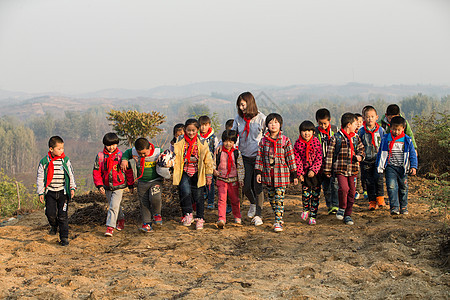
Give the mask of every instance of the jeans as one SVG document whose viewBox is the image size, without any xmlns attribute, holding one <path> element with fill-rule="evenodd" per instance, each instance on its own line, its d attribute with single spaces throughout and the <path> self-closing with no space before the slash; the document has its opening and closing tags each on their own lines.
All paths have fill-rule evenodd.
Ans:
<svg viewBox="0 0 450 300">
<path fill-rule="evenodd" d="M 368 195 L 369 201 L 376 201 L 376 197 L 380 196 L 384 196 L 383 185 L 383 177 L 378 174 L 377 169 L 375 162 L 367 162 L 363 161 L 361 164 L 362 176 L 364 179 L 366 186 L 366 190 Z"/>
<path fill-rule="evenodd" d="M 214 205 L 215 201 L 215 190 L 214 183 L 215 185 L 215 180 L 216 179 L 212 178 L 212 182 L 209 188 L 206 184 L 205 189 L 205 197 L 207 200 L 207 204 L 210 205 Z"/>
<path fill-rule="evenodd" d="M 408 200 L 408 186 L 407 177 L 409 177 L 405 173 L 404 167 L 393 166 L 388 164 L 385 170 L 386 183 L 389 200 L 391 210 L 395 208 L 407 208 Z"/>
<path fill-rule="evenodd" d="M 162 184 L 161 180 L 156 180 L 154 181 L 146 182 L 142 181 L 138 181 L 137 191 L 140 201 L 140 210 L 143 223 L 152 223 L 152 216 L 161 214 L 162 199 L 161 198 L 161 188 Z"/>
<path fill-rule="evenodd" d="M 46 215 L 50 225 L 55 228 L 59 226 L 60 238 L 68 238 L 69 227 L 68 224 L 68 211 L 67 213 L 68 205 L 68 198 L 66 194 L 64 194 L 64 189 L 59 191 L 48 191 L 45 197 L 45 215 Z"/>
<path fill-rule="evenodd" d="M 243 192 L 245 196 L 249 199 L 250 203 L 256 205 L 256 211 L 255 216 L 261 216 L 262 212 L 262 208 L 264 200 L 263 188 L 262 183 L 257 183 L 256 179 L 255 168 L 256 157 L 248 157 L 242 156 L 244 165 L 245 172 Z"/>
<path fill-rule="evenodd" d="M 339 188 L 338 192 L 339 198 L 339 209 L 345 209 L 344 216 L 351 216 L 353 204 L 354 205 L 357 180 L 357 175 L 352 176 L 336 175 L 339 184 Z"/>
<path fill-rule="evenodd" d="M 109 190 L 105 190 L 106 197 L 109 204 L 109 206 L 107 214 L 106 226 L 115 228 L 117 223 L 117 220 L 124 219 L 124 215 L 122 211 L 122 207 L 120 205 L 122 198 L 123 193 L 123 189 L 119 189 L 113 191 Z"/>
<path fill-rule="evenodd" d="M 204 186 L 200 187 L 197 187 L 198 177 L 198 173 L 196 173 L 191 177 L 184 171 L 178 187 L 179 188 L 180 202 L 181 207 L 183 216 L 189 213 L 193 212 L 192 204 L 196 202 L 196 217 L 203 219 L 204 217 Z"/>
<path fill-rule="evenodd" d="M 240 208 L 239 191 L 239 182 L 237 181 L 228 183 L 221 180 L 217 180 L 218 194 L 218 219 L 221 220 L 226 221 L 227 197 L 230 199 L 233 215 L 236 218 L 241 218 Z"/>
<path fill-rule="evenodd" d="M 326 201 L 326 205 L 328 209 L 332 208 L 333 207 L 338 207 L 339 205 L 338 191 L 339 187 L 337 179 L 335 176 L 329 177 L 324 176 L 323 182 L 322 183 L 322 187 L 324 192 L 324 196 Z"/>
</svg>

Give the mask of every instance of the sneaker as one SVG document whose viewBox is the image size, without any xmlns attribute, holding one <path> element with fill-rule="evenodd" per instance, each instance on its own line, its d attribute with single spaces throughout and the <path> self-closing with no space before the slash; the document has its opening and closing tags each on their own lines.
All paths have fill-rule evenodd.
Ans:
<svg viewBox="0 0 450 300">
<path fill-rule="evenodd" d="M 407 208 L 405 207 L 406 208 L 402 208 L 400 209 L 400 213 L 404 215 L 408 215 L 409 213 Z"/>
<path fill-rule="evenodd" d="M 225 225 L 225 221 L 223 220 L 219 220 L 218 222 L 217 220 L 217 224 L 216 222 L 218 228 L 221 229 L 223 229 Z"/>
<path fill-rule="evenodd" d="M 58 227 L 54 227 L 52 226 L 49 231 L 48 234 L 51 235 L 56 235 L 57 233 Z"/>
<path fill-rule="evenodd" d="M 351 217 L 349 216 L 345 216 L 344 221 L 345 224 L 348 225 L 354 225 L 354 223 Z"/>
<path fill-rule="evenodd" d="M 355 200 L 359 199 L 360 195 L 359 192 L 356 192 L 355 195 Z"/>
<path fill-rule="evenodd" d="M 339 208 L 334 206 L 332 207 L 328 210 L 328 215 L 336 214 Z"/>
<path fill-rule="evenodd" d="M 234 223 L 240 225 L 242 224 L 242 222 L 241 218 L 235 218 Z"/>
<path fill-rule="evenodd" d="M 344 215 L 345 211 L 344 209 L 339 208 L 336 214 L 336 218 L 339 220 L 343 220 L 344 219 Z"/>
<path fill-rule="evenodd" d="M 392 215 L 399 215 L 400 213 L 399 208 L 396 207 L 392 209 L 391 208 L 390 213 Z"/>
<path fill-rule="evenodd" d="M 381 208 L 386 205 L 385 203 L 384 196 L 380 196 L 376 197 L 377 204 L 379 208 Z"/>
<path fill-rule="evenodd" d="M 375 201 L 370 201 L 369 204 L 369 211 L 373 211 L 376 210 L 377 206 L 377 202 Z"/>
<path fill-rule="evenodd" d="M 198 218 L 196 224 L 196 230 L 202 230 L 204 228 L 204 224 L 205 222 L 203 218 Z"/>
<path fill-rule="evenodd" d="M 312 217 L 310 218 L 309 219 L 308 224 L 311 225 L 316 225 L 316 219 Z"/>
<path fill-rule="evenodd" d="M 261 218 L 262 217 L 256 216 L 254 218 L 253 216 L 252 223 L 256 226 L 258 226 L 263 225 L 263 222 Z"/>
<path fill-rule="evenodd" d="M 250 218 L 254 218 L 254 217 L 256 213 L 256 205 L 254 204 L 250 204 L 249 210 L 247 216 Z"/>
<path fill-rule="evenodd" d="M 147 233 L 153 231 L 153 230 L 150 224 L 148 223 L 144 223 L 140 229 L 141 232 Z"/>
<path fill-rule="evenodd" d="M 304 221 L 306 221 L 308 219 L 309 213 L 308 211 L 303 211 L 301 215 L 301 219 Z"/>
<path fill-rule="evenodd" d="M 153 220 L 154 218 L 154 223 L 158 225 L 162 225 L 163 221 L 162 223 L 162 219 L 161 215 L 157 214 L 155 214 Z"/>
<path fill-rule="evenodd" d="M 363 194 L 364 199 L 368 199 L 368 195 L 367 191 L 364 191 Z"/>
<path fill-rule="evenodd" d="M 65 246 L 69 245 L 69 241 L 68 238 L 61 238 L 59 243 L 61 246 Z"/>
<path fill-rule="evenodd" d="M 189 226 L 193 223 L 194 219 L 193 218 L 193 214 L 191 213 L 187 213 L 189 214 L 186 214 L 183 221 L 183 225 L 185 226 Z"/>
<path fill-rule="evenodd" d="M 119 230 L 119 231 L 124 229 L 125 220 L 123 219 L 121 219 L 117 221 L 116 229 Z"/>
<path fill-rule="evenodd" d="M 107 236 L 111 237 L 113 234 L 114 229 L 115 228 L 111 227 L 108 226 L 106 231 L 104 235 Z"/>
<path fill-rule="evenodd" d="M 214 210 L 214 204 L 207 204 L 207 209 L 210 210 Z"/>
<path fill-rule="evenodd" d="M 283 227 L 282 224 L 277 222 L 277 223 L 274 224 L 274 230 L 275 232 L 279 232 L 283 231 Z"/>
</svg>

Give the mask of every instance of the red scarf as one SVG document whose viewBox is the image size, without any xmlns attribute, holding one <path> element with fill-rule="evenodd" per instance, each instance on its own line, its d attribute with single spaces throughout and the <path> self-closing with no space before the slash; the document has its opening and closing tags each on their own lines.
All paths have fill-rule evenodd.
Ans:
<svg viewBox="0 0 450 300">
<path fill-rule="evenodd" d="M 136 178 L 135 182 L 143 176 L 144 172 L 145 165 L 145 161 L 146 157 L 149 157 L 153 155 L 155 150 L 155 148 L 153 144 L 149 143 L 150 147 L 149 149 L 150 151 L 149 155 L 148 155 L 144 157 L 140 157 L 140 164 L 141 174 Z"/>
<path fill-rule="evenodd" d="M 301 134 L 299 137 L 299 139 L 300 141 L 306 144 L 306 161 L 309 162 L 310 156 L 311 142 L 313 138 L 311 136 L 311 138 L 308 142 L 302 138 Z"/>
<path fill-rule="evenodd" d="M 65 153 L 62 153 L 62 155 L 53 157 L 50 151 L 48 153 L 49 158 L 51 158 L 47 168 L 47 177 L 46 188 L 49 186 L 53 178 L 54 174 L 54 164 L 53 162 L 58 159 L 62 159 L 65 158 Z"/>
<path fill-rule="evenodd" d="M 375 130 L 372 131 L 370 130 L 366 127 L 366 123 L 364 121 L 364 127 L 366 132 L 370 134 L 371 134 L 372 141 L 372 145 L 376 148 L 377 148 L 375 140 L 375 132 L 377 132 L 378 131 L 380 126 L 379 125 L 378 123 L 374 123 L 376 124 L 375 126 Z"/>
<path fill-rule="evenodd" d="M 250 123 L 251 119 L 248 119 L 244 116 L 243 118 L 246 123 L 244 128 L 243 133 L 246 132 L 247 132 L 246 139 L 247 140 L 249 134 L 250 128 Z"/>
<path fill-rule="evenodd" d="M 116 149 L 113 153 L 109 153 L 106 149 L 105 147 L 103 153 L 106 155 L 108 155 L 106 162 L 107 162 L 107 171 L 108 177 L 113 167 L 114 163 L 115 156 L 118 152 L 119 150 L 117 147 Z"/>
<path fill-rule="evenodd" d="M 187 143 L 188 143 L 188 147 L 186 157 L 187 162 L 190 162 L 190 158 L 194 148 L 194 146 L 197 140 L 198 135 L 195 135 L 191 140 L 185 133 L 184 138 Z"/>
<path fill-rule="evenodd" d="M 331 130 L 331 125 L 329 125 L 327 129 L 328 130 L 324 130 L 321 126 L 318 126 L 318 128 L 319 132 L 320 132 L 328 136 L 328 141 L 331 137 L 331 134 L 330 136 Z"/>
<path fill-rule="evenodd" d="M 351 152 L 350 160 L 352 160 L 352 159 L 355 154 L 355 152 L 352 138 L 356 135 L 355 132 L 351 132 L 349 135 L 342 127 L 341 130 L 341 131 L 349 141 L 350 148 Z"/>
<path fill-rule="evenodd" d="M 271 138 L 270 136 L 270 132 L 267 132 L 266 136 L 265 137 L 271 142 L 272 142 L 274 150 L 274 158 L 276 157 L 277 151 L 277 140 L 279 139 L 280 135 L 281 134 L 278 134 L 276 139 Z"/>
<path fill-rule="evenodd" d="M 227 172 L 226 176 L 228 177 L 229 173 L 230 174 L 232 166 L 233 158 L 232 159 L 233 153 L 236 149 L 234 148 L 230 148 L 232 149 L 228 150 L 224 147 L 222 147 L 222 151 L 223 151 L 228 154 L 227 167 Z"/>
<path fill-rule="evenodd" d="M 211 126 L 205 134 L 201 134 L 200 132 L 200 135 L 201 137 L 207 139 L 205 138 L 209 138 L 208 137 L 212 131 L 212 127 Z"/>
<path fill-rule="evenodd" d="M 392 149 L 396 141 L 404 137 L 405 135 L 405 134 L 403 131 L 401 134 L 396 137 L 393 136 L 391 132 L 392 141 L 389 142 L 389 148 L 388 159 L 387 158 L 388 162 L 392 151 Z"/>
</svg>

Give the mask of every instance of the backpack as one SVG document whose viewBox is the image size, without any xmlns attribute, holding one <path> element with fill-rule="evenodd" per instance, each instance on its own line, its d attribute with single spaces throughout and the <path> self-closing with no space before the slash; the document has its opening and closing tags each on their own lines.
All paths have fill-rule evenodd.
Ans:
<svg viewBox="0 0 450 300">
<path fill-rule="evenodd" d="M 103 167 L 104 165 L 105 160 L 105 156 L 103 151 L 102 151 L 98 153 L 99 165 L 99 166 Z M 120 162 L 122 158 L 122 153 L 123 152 L 119 151 L 117 157 L 118 157 L 118 161 Z"/>
</svg>

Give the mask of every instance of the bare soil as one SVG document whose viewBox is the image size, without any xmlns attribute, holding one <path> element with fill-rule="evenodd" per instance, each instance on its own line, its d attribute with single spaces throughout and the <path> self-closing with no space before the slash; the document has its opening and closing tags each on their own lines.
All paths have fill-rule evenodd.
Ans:
<svg viewBox="0 0 450 300">
<path fill-rule="evenodd" d="M 139 232 L 139 211 L 136 196 L 126 192 L 123 203 L 128 220 L 124 231 L 115 231 L 113 238 L 105 237 L 106 202 L 103 195 L 92 193 L 76 197 L 70 205 L 70 245 L 66 247 L 58 246 L 58 237 L 47 234 L 49 227 L 43 211 L 31 213 L 0 228 L 0 298 L 13 299 L 31 298 L 48 299 L 138 299 L 155 298 L 176 299 L 180 298 L 249 299 L 276 298 L 299 299 L 450 299 L 450 279 L 448 233 L 443 225 L 443 217 L 423 200 L 423 179 L 417 178 L 410 181 L 410 215 L 392 218 L 386 209 L 369 212 L 366 200 L 357 200 L 353 214 L 355 225 L 348 226 L 326 214 L 326 207 L 321 200 L 317 225 L 310 226 L 300 221 L 301 197 L 297 189 L 289 189 L 285 202 L 285 232 L 275 233 L 272 229 L 273 217 L 270 206 L 266 202 L 263 211 L 264 226 L 252 227 L 248 218 L 241 227 L 228 222 L 224 230 L 217 229 L 214 224 L 217 219 L 217 211 L 207 211 L 205 230 L 199 231 L 181 226 L 176 192 L 166 184 L 163 213 L 164 224 L 147 235 Z M 245 199 L 242 206 L 243 213 L 247 213 L 248 203 Z"/>
</svg>

